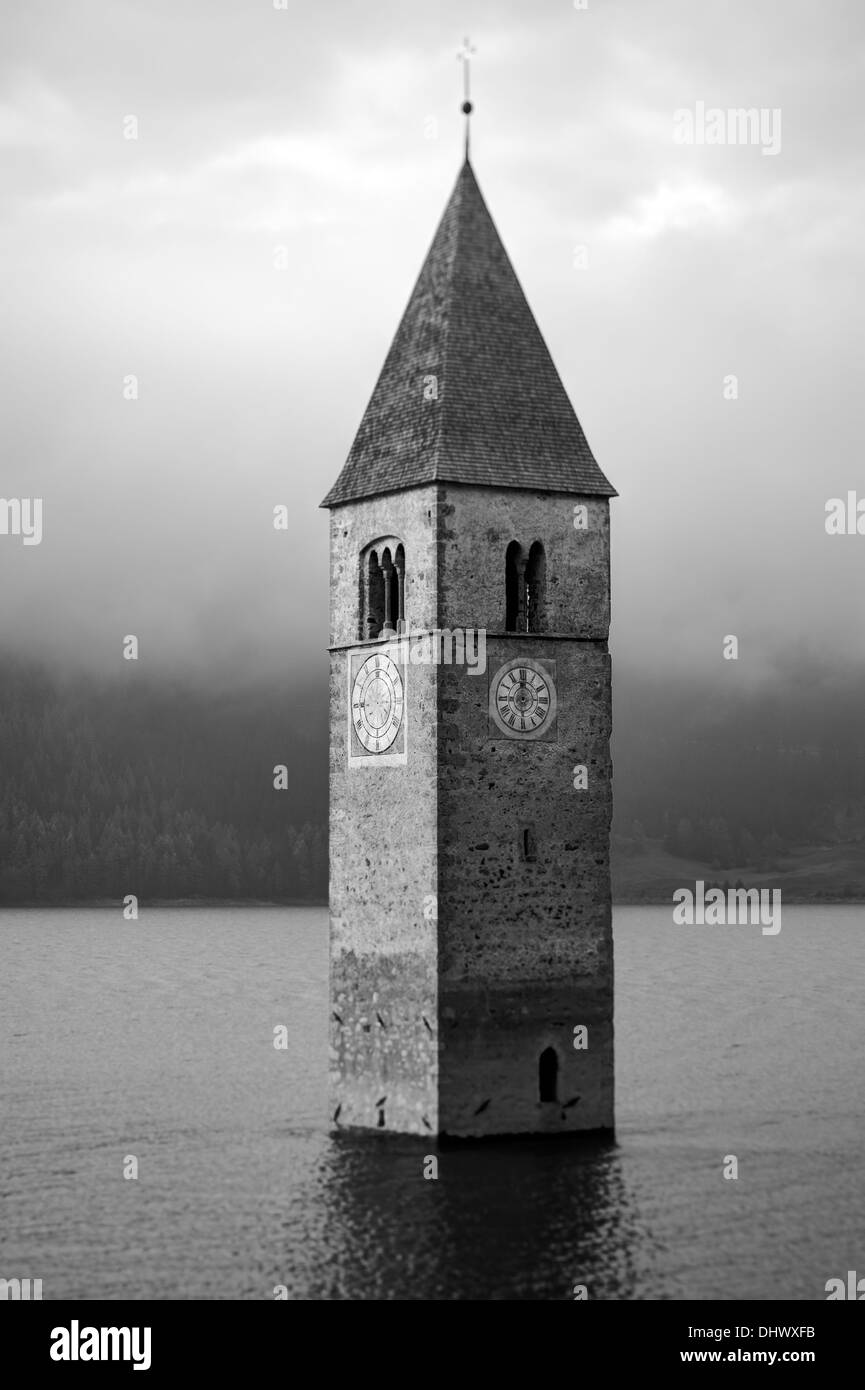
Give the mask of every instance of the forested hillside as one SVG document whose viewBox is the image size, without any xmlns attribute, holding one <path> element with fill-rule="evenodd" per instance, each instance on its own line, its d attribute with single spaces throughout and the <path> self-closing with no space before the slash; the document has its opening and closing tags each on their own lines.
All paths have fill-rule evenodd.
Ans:
<svg viewBox="0 0 865 1390">
<path fill-rule="evenodd" d="M 719 868 L 734 866 L 775 867 L 779 858 L 808 845 L 860 838 L 865 846 L 865 717 L 861 679 L 805 668 L 761 689 L 736 694 L 625 677 L 617 681 L 614 715 L 614 829 L 620 851 L 638 851 L 645 838 L 662 840 L 666 853 Z"/>
<path fill-rule="evenodd" d="M 52 676 L 32 666 L 8 660 L 0 670 L 0 904 L 118 900 L 129 892 L 145 900 L 188 898 L 324 901 L 327 891 L 327 682 L 283 691 L 271 685 L 228 693 L 179 684 L 149 684 L 132 664 L 114 683 Z M 665 685 L 622 669 L 615 682 L 613 887 L 621 901 L 668 899 L 670 878 L 704 871 L 714 879 L 797 871 L 806 897 L 865 897 L 865 722 L 860 680 L 811 671 L 747 695 Z M 273 767 L 288 766 L 289 790 L 273 790 Z"/>
<path fill-rule="evenodd" d="M 0 903 L 77 901 L 135 894 L 144 899 L 188 897 L 321 900 L 327 895 L 326 691 L 303 692 L 304 719 L 287 717 L 298 705 L 276 690 L 223 695 L 196 690 L 150 686 L 131 668 L 116 684 L 99 686 L 81 679 L 60 683 L 33 668 L 7 665 L 0 678 Z M 273 790 L 273 766 L 282 763 L 289 768 L 289 789 Z"/>
</svg>

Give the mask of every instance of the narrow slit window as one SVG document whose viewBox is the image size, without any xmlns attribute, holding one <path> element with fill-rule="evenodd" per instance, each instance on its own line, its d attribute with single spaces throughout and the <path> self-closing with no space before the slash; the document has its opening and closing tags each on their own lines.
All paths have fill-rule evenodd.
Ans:
<svg viewBox="0 0 865 1390">
<path fill-rule="evenodd" d="M 558 1071 L 558 1057 L 553 1047 L 548 1047 L 540 1054 L 539 1063 L 539 1094 L 541 1102 L 556 1102 L 558 1098 L 557 1093 Z"/>
</svg>

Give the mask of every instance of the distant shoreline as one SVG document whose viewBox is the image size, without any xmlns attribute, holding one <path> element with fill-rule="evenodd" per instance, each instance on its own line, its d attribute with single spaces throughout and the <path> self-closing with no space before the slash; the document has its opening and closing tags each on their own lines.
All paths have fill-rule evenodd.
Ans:
<svg viewBox="0 0 865 1390">
<path fill-rule="evenodd" d="M 865 897 L 827 896 L 797 896 L 790 894 L 782 887 L 782 902 L 784 907 L 815 906 L 865 906 Z M 673 907 L 672 892 L 670 897 L 660 899 L 656 898 L 620 897 L 613 900 L 613 907 L 636 906 Z M 722 887 L 718 883 L 713 881 L 711 887 Z M 756 888 L 756 884 L 749 887 Z"/>
<path fill-rule="evenodd" d="M 227 909 L 250 908 L 328 908 L 327 900 L 284 900 L 274 901 L 253 899 L 179 898 L 139 901 L 139 913 L 162 909 L 203 908 L 223 908 Z M 122 911 L 122 903 L 108 898 L 65 902 L 28 901 L 8 904 L 0 903 L 0 911 L 25 910 L 89 910 Z M 824 895 L 796 896 L 783 891 L 783 904 L 790 907 L 809 906 L 865 906 L 865 897 L 828 896 Z M 668 897 L 642 897 L 634 895 L 613 898 L 613 908 L 629 906 L 673 907 L 672 894 Z"/>
<path fill-rule="evenodd" d="M 139 913 L 155 909 L 198 908 L 250 908 L 254 907 L 269 908 L 327 907 L 327 900 L 276 900 L 205 898 L 178 898 L 174 899 L 140 899 L 138 905 Z M 122 911 L 122 900 L 112 899 L 79 900 L 58 902 L 33 900 L 13 903 L 0 903 L 0 911 L 17 909 L 100 910 Z"/>
</svg>

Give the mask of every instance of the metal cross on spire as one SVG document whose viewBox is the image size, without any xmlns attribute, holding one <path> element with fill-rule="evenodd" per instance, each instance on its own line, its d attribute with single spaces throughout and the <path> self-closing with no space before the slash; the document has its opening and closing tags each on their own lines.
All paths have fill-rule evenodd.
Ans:
<svg viewBox="0 0 865 1390">
<path fill-rule="evenodd" d="M 466 118 L 465 127 L 465 155 L 468 160 L 469 149 L 470 117 L 473 107 L 470 97 L 470 63 L 471 57 L 477 50 L 466 36 L 463 41 L 463 46 L 456 56 L 463 65 L 463 78 L 464 98 L 462 106 L 462 110 Z"/>
</svg>

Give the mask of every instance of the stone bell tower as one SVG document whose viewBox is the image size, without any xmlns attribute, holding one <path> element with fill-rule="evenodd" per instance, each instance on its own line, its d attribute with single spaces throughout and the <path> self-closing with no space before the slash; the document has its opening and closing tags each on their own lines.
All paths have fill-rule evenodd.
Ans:
<svg viewBox="0 0 865 1390">
<path fill-rule="evenodd" d="M 330 509 L 331 662 L 330 701 L 331 1120 L 334 1126 L 458 1136 L 610 1130 L 613 1126 L 613 976 L 609 851 L 611 811 L 609 603 L 609 498 L 616 495 L 593 456 L 481 195 L 467 155 L 344 467 L 322 505 Z"/>
</svg>

